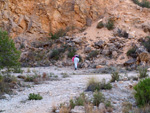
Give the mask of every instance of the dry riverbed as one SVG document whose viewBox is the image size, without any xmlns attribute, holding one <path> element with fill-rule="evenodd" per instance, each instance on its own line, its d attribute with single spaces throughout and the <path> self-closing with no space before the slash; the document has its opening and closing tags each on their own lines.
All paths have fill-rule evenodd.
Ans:
<svg viewBox="0 0 150 113">
<path fill-rule="evenodd" d="M 78 96 L 83 92 L 85 91 L 87 85 L 86 85 L 88 81 L 91 77 L 95 77 L 101 81 L 104 77 L 108 82 L 111 78 L 111 74 L 94 74 L 90 73 L 94 70 L 90 69 L 80 69 L 76 71 L 71 67 L 60 68 L 56 67 L 39 67 L 37 68 L 30 68 L 30 73 L 36 72 L 37 73 L 42 75 L 44 73 L 53 73 L 57 76 L 58 80 L 50 81 L 45 81 L 41 84 L 35 85 L 31 87 L 26 87 L 22 90 L 15 90 L 15 95 L 5 95 L 7 99 L 1 99 L 0 102 L 0 110 L 1 110 L 5 113 L 50 113 L 51 110 L 53 106 L 58 106 L 62 103 L 67 102 L 72 98 Z M 129 81 L 124 80 L 126 81 L 122 81 L 116 82 L 112 84 L 113 88 L 110 90 L 106 91 L 102 91 L 106 98 L 111 100 L 114 107 L 116 108 L 115 111 L 120 112 L 122 109 L 122 103 L 126 101 L 130 101 L 132 104 L 136 104 L 132 93 L 132 89 L 131 87 L 138 82 L 131 80 L 127 80 Z M 38 93 L 44 98 L 41 100 L 28 100 L 28 95 L 31 93 Z M 137 72 L 129 72 L 131 73 L 127 73 L 129 77 L 133 76 L 137 76 Z M 29 70 L 29 68 L 23 68 L 24 71 L 22 75 L 27 75 Z M 91 93 L 92 92 L 87 92 L 87 94 L 90 98 Z M 65 76 L 61 73 L 64 73 L 68 76 Z M 15 74 L 16 77 L 20 74 Z"/>
</svg>

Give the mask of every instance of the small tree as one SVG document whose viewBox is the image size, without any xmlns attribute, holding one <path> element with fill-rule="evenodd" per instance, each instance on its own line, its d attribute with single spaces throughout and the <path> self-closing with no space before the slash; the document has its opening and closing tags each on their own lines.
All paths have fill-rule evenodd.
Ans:
<svg viewBox="0 0 150 113">
<path fill-rule="evenodd" d="M 7 69 L 12 68 L 19 65 L 20 63 L 19 64 L 20 53 L 15 47 L 15 45 L 12 39 L 10 39 L 7 32 L 5 31 L 0 30 L 0 69 L 7 68 Z"/>
</svg>

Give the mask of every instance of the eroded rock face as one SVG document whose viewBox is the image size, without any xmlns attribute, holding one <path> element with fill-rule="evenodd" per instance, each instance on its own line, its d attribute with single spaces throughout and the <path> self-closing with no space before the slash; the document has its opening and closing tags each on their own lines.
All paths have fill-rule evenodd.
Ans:
<svg viewBox="0 0 150 113">
<path fill-rule="evenodd" d="M 60 29 L 62 28 L 64 29 L 68 27 L 68 28 L 73 26 L 80 29 L 86 25 L 91 25 L 91 22 L 96 19 L 105 12 L 106 7 L 106 3 L 108 5 L 111 3 L 110 0 L 41 0 L 11 0 L 4 1 L 6 0 L 1 0 L 0 3 L 0 28 L 4 28 L 3 29 L 8 31 L 13 38 L 20 36 L 22 34 L 28 37 L 29 38 L 38 38 L 43 37 L 47 35 L 51 32 L 55 32 Z"/>
</svg>

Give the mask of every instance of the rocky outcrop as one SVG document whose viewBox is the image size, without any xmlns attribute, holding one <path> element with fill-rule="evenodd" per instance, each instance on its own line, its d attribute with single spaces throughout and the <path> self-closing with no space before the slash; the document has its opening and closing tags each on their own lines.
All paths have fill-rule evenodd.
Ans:
<svg viewBox="0 0 150 113">
<path fill-rule="evenodd" d="M 105 12 L 106 8 L 107 5 L 111 4 L 110 0 L 100 0 L 102 1 L 96 0 L 41 0 L 19 0 L 21 1 L 15 0 L 0 0 L 0 27 L 8 31 L 13 38 L 20 36 L 22 36 L 20 37 L 26 36 L 29 38 L 35 38 L 46 37 L 49 33 L 54 32 L 55 32 L 60 29 L 66 29 L 74 27 L 78 29 L 80 29 L 85 26 L 90 26 L 93 20 L 96 20 L 101 15 Z"/>
</svg>

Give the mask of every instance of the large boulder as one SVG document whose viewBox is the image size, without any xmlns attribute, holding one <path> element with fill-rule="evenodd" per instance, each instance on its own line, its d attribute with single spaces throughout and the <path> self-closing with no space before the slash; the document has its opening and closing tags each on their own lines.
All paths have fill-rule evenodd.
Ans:
<svg viewBox="0 0 150 113">
<path fill-rule="evenodd" d="M 84 53 L 88 53 L 91 52 L 91 48 L 89 47 L 85 47 L 84 51 L 86 52 Z"/>
<path fill-rule="evenodd" d="M 130 66 L 136 63 L 136 59 L 131 59 L 127 61 L 124 63 L 124 66 Z"/>
<path fill-rule="evenodd" d="M 142 28 L 144 31 L 145 32 L 150 32 L 150 22 L 146 22 L 142 24 Z"/>
<path fill-rule="evenodd" d="M 102 50 L 102 54 L 106 56 L 109 56 L 111 54 L 111 50 L 110 52 L 109 48 L 105 48 Z"/>
<path fill-rule="evenodd" d="M 94 43 L 94 46 L 97 48 L 104 48 L 104 47 L 106 44 L 106 42 L 102 40 L 99 41 Z"/>
<path fill-rule="evenodd" d="M 77 37 L 72 40 L 72 41 L 77 44 L 81 44 L 82 42 L 82 37 Z"/>
</svg>

